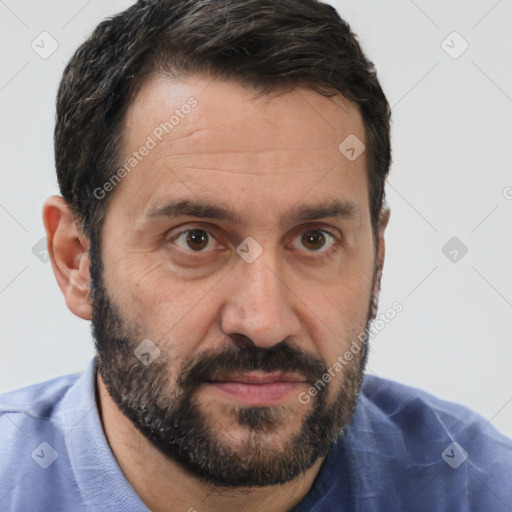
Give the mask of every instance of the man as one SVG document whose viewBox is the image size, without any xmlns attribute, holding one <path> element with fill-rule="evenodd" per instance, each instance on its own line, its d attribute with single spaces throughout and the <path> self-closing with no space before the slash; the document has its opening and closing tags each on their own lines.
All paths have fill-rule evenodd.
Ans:
<svg viewBox="0 0 512 512">
<path fill-rule="evenodd" d="M 384 184 L 390 164 L 389 107 L 373 69 L 347 25 L 330 6 L 311 0 L 155 0 L 140 2 L 100 24 L 67 65 L 58 94 L 55 145 L 57 172 L 62 195 L 47 199 L 43 212 L 53 269 L 70 311 L 91 322 L 97 354 L 84 375 L 64 377 L 0 396 L 2 441 L 0 445 L 1 510 L 202 511 L 511 510 L 512 443 L 474 413 L 414 389 L 364 374 L 371 321 L 376 317 L 389 211 L 384 202 Z"/>
</svg>

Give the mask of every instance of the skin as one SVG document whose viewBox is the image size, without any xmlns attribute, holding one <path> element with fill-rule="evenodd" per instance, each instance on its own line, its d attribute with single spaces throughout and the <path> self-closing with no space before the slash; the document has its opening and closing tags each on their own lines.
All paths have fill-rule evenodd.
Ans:
<svg viewBox="0 0 512 512">
<path fill-rule="evenodd" d="M 375 267 L 382 269 L 385 251 L 384 232 L 389 219 L 389 209 L 382 209 L 375 246 L 370 218 L 365 152 L 352 163 L 337 148 L 350 133 L 365 141 L 363 122 L 358 107 L 341 96 L 326 98 L 307 88 L 260 97 L 238 84 L 197 77 L 181 82 L 154 74 L 143 85 L 125 115 L 123 146 L 126 157 L 143 145 L 149 135 L 192 95 L 199 103 L 111 192 L 102 238 L 103 279 L 105 287 L 125 319 L 145 329 L 139 336 L 154 340 L 161 351 L 169 382 L 173 385 L 183 362 L 205 351 L 247 343 L 268 349 L 285 339 L 307 353 L 320 357 L 329 368 L 349 348 L 352 340 L 365 329 L 371 294 L 378 296 L 380 279 L 373 280 Z M 287 511 L 300 502 L 311 487 L 324 459 L 320 457 L 312 467 L 285 485 L 254 488 L 219 489 L 193 477 L 152 445 L 119 410 L 98 374 L 98 400 L 103 425 L 109 444 L 128 481 L 152 511 L 197 509 L 212 511 L 251 510 Z M 91 320 L 88 242 L 64 200 L 55 195 L 46 201 L 43 212 L 53 269 L 69 309 L 82 319 Z M 240 403 L 211 386 L 203 386 L 195 397 L 217 427 L 219 440 L 240 451 L 246 446 L 252 432 L 236 423 L 229 411 Z M 148 219 L 148 212 L 177 198 L 206 201 L 231 208 L 241 217 L 241 223 L 187 216 Z M 305 382 L 279 403 L 294 411 L 283 426 L 259 439 L 266 450 L 277 449 L 297 431 L 312 404 L 298 404 L 297 395 L 310 387 Z M 353 202 L 358 213 L 350 218 L 323 218 L 305 222 L 289 214 L 294 207 L 329 203 L 339 199 Z M 311 228 L 329 231 L 340 239 L 324 250 L 312 251 L 302 243 L 301 234 Z M 179 233 L 188 229 L 202 229 L 215 236 L 204 253 L 193 252 Z M 246 263 L 235 250 L 250 235 L 264 250 L 254 262 Z M 334 376 L 327 399 L 332 399 L 343 384 L 343 371 Z"/>
</svg>

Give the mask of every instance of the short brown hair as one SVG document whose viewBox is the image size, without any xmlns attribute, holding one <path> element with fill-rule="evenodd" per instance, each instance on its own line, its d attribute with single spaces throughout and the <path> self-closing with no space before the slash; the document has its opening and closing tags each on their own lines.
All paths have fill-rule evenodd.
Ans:
<svg viewBox="0 0 512 512">
<path fill-rule="evenodd" d="M 103 185 L 120 165 L 121 124 L 127 108 L 146 73 L 161 69 L 173 76 L 207 75 L 237 82 L 265 94 L 282 87 L 307 86 L 327 97 L 340 93 L 359 106 L 365 126 L 371 220 L 375 235 L 384 197 L 384 185 L 391 161 L 390 142 L 390 108 L 377 78 L 373 64 L 365 56 L 349 26 L 330 5 L 313 0 L 141 0 L 124 11 L 100 23 L 89 38 L 78 48 L 65 69 L 58 93 L 55 135 L 55 161 L 61 194 L 80 220 L 87 236 L 98 241 L 109 199 L 98 200 L 93 191 Z"/>
</svg>

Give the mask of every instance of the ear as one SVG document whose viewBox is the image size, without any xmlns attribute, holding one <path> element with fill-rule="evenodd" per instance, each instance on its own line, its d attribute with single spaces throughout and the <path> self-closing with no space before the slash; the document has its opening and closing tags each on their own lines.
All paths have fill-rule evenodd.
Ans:
<svg viewBox="0 0 512 512">
<path fill-rule="evenodd" d="M 372 319 L 376 317 L 378 306 L 378 300 L 380 292 L 381 280 L 385 257 L 385 241 L 384 234 L 390 218 L 390 210 L 386 203 L 384 203 L 379 216 L 376 245 L 376 260 L 375 264 L 376 268 L 376 273 L 374 281 L 372 308 Z"/>
<path fill-rule="evenodd" d="M 48 251 L 55 276 L 70 311 L 81 318 L 89 321 L 92 317 L 92 312 L 89 295 L 91 282 L 89 268 L 89 257 L 88 252 L 89 242 L 79 227 L 78 221 L 64 199 L 60 196 L 52 196 L 45 201 L 43 208 L 43 218 L 48 244 Z"/>
</svg>

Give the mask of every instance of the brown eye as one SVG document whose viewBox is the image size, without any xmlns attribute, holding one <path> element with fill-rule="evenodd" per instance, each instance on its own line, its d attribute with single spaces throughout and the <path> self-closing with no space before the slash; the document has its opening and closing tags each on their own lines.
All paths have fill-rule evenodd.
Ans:
<svg viewBox="0 0 512 512">
<path fill-rule="evenodd" d="M 302 244 L 309 249 L 315 251 L 322 248 L 325 243 L 325 236 L 319 231 L 308 231 L 303 234 L 301 240 Z"/>
<path fill-rule="evenodd" d="M 322 252 L 330 248 L 334 244 L 335 240 L 334 236 L 327 232 L 322 230 L 307 230 L 301 234 L 298 238 L 300 238 L 300 245 L 305 248 L 310 252 Z"/>
<path fill-rule="evenodd" d="M 176 244 L 185 249 L 191 250 L 195 252 L 207 252 L 203 249 L 211 249 L 214 244 L 214 238 L 209 235 L 207 231 L 200 229 L 192 229 L 182 232 L 176 239 Z"/>
</svg>

